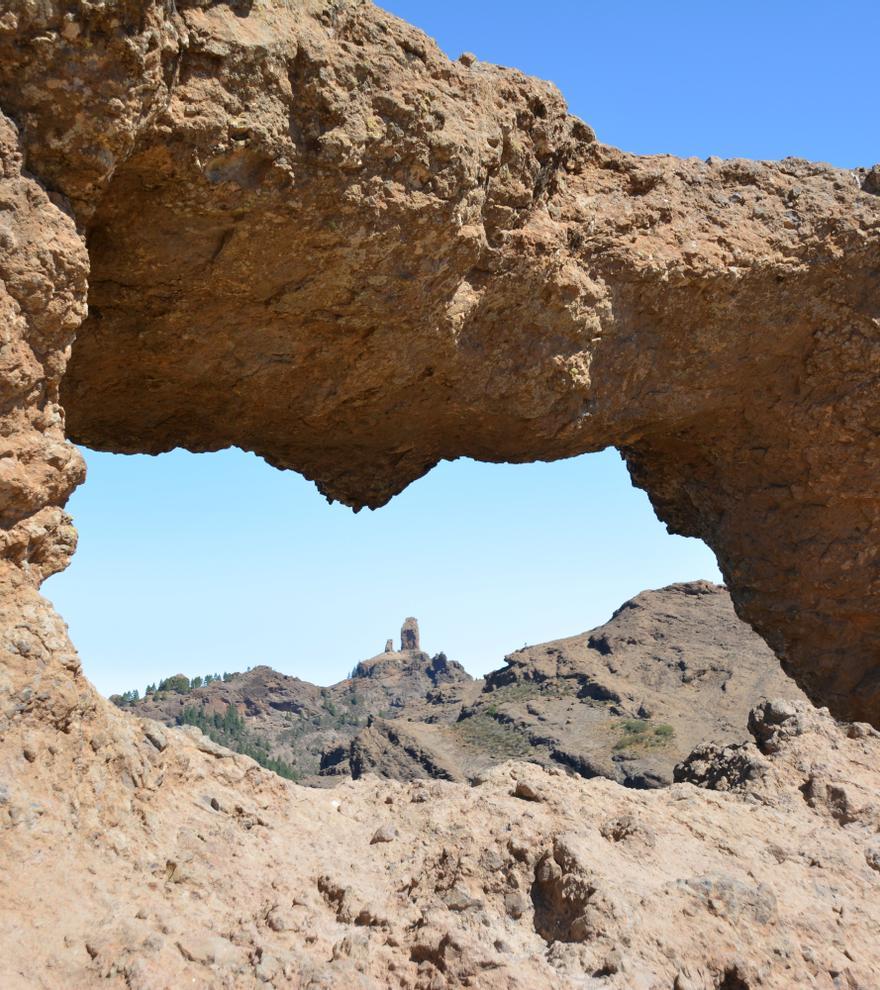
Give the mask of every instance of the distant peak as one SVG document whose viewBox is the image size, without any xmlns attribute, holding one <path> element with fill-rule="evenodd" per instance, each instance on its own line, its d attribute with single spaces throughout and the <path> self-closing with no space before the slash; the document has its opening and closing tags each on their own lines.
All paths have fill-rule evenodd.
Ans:
<svg viewBox="0 0 880 990">
<path fill-rule="evenodd" d="M 420 640 L 418 620 L 412 616 L 405 619 L 401 628 L 401 652 L 416 651 L 420 651 Z"/>
</svg>

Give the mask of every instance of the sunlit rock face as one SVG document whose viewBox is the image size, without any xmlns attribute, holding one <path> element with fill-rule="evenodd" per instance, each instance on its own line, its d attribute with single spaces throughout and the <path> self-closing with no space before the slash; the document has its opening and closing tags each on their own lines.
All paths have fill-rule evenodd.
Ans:
<svg viewBox="0 0 880 990">
<path fill-rule="evenodd" d="M 326 494 L 355 506 L 379 506 L 442 458 L 526 461 L 564 457 L 616 444 L 672 531 L 704 538 L 715 550 L 739 612 L 761 632 L 811 696 L 841 714 L 880 719 L 880 568 L 877 551 L 880 333 L 880 206 L 873 176 L 790 159 L 778 164 L 633 156 L 599 144 L 551 85 L 467 58 L 451 63 L 426 37 L 365 2 L 223 3 L 64 5 L 11 2 L 0 32 L 0 103 L 19 125 L 29 170 L 71 202 L 91 259 L 88 317 L 79 330 L 62 393 L 70 437 L 93 447 L 115 451 L 209 450 L 235 444 L 312 477 Z M 63 503 L 66 483 L 34 488 L 33 509 Z"/>
<path fill-rule="evenodd" d="M 75 545 L 75 532 L 62 508 L 69 494 L 84 476 L 84 465 L 78 451 L 65 440 L 63 414 L 58 399 L 58 390 L 73 336 L 86 311 L 85 299 L 88 258 L 72 221 L 55 206 L 37 182 L 22 173 L 23 162 L 15 126 L 0 113 L 0 439 L 0 566 L 16 565 L 25 579 L 33 584 L 65 567 Z"/>
<path fill-rule="evenodd" d="M 808 693 L 840 714 L 880 722 L 878 524 L 880 179 L 825 166 L 640 158 L 600 145 L 549 85 L 469 58 L 451 64 L 423 35 L 360 0 L 5 2 L 0 13 L 0 855 L 5 895 L 0 906 L 4 987 L 321 985 L 428 987 L 582 986 L 585 972 L 612 990 L 642 986 L 712 987 L 871 986 L 878 946 L 878 732 L 865 724 L 840 725 L 804 703 L 766 702 L 752 712 L 752 743 L 695 750 L 664 792 L 639 792 L 508 763 L 479 784 L 354 781 L 328 796 L 298 789 L 199 734 L 128 716 L 102 701 L 84 678 L 63 624 L 35 587 L 68 561 L 76 536 L 62 506 L 84 472 L 70 438 L 110 451 L 211 450 L 234 443 L 313 478 L 327 495 L 355 506 L 379 506 L 442 458 L 551 459 L 616 445 L 672 530 L 704 537 L 716 551 L 738 609 L 767 639 Z"/>
</svg>

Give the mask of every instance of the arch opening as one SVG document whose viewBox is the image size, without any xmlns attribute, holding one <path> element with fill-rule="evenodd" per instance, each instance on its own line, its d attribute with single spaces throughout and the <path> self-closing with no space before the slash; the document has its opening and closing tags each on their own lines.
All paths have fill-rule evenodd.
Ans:
<svg viewBox="0 0 880 990">
<path fill-rule="evenodd" d="M 428 39 L 373 7 L 252 7 L 243 20 L 229 5 L 183 6 L 176 11 L 155 5 L 122 24 L 96 8 L 74 31 L 63 30 L 58 11 L 30 12 L 4 35 L 0 93 L 5 113 L 2 142 L 15 204 L 13 241 L 4 237 L 4 280 L 25 319 L 11 364 L 8 429 L 20 437 L 3 520 L 6 556 L 36 581 L 64 566 L 75 540 L 60 507 L 82 474 L 78 459 L 62 442 L 63 407 L 72 439 L 107 451 L 214 450 L 235 444 L 315 480 L 326 494 L 354 506 L 380 506 L 444 458 L 522 462 L 562 458 L 615 445 L 674 533 L 703 538 L 713 548 L 740 615 L 760 632 L 811 696 L 840 715 L 880 721 L 877 461 L 880 442 L 876 170 L 847 170 L 790 159 L 778 163 L 638 157 L 601 144 L 551 85 L 469 59 L 452 63 Z M 85 70 L 59 115 L 58 82 L 75 66 Z M 20 174 L 24 157 L 54 198 Z M 140 55 L 120 57 L 122 36 L 134 38 Z M 58 27 L 45 53 L 42 32 Z"/>
<path fill-rule="evenodd" d="M 357 661 L 378 651 L 404 614 L 420 617 L 428 650 L 445 652 L 478 677 L 499 666 L 505 655 L 524 644 L 552 640 L 601 625 L 622 602 L 646 589 L 694 579 L 721 580 L 713 556 L 703 543 L 667 535 L 642 492 L 633 488 L 618 454 L 613 451 L 547 464 L 497 466 L 469 461 L 442 464 L 379 512 L 354 515 L 342 505 L 329 506 L 302 477 L 276 471 L 239 450 L 199 456 L 180 450 L 156 457 L 84 453 L 91 475 L 69 504 L 81 538 L 72 566 L 45 583 L 44 591 L 65 618 L 82 653 L 85 672 L 105 696 L 137 688 L 179 672 L 234 671 L 262 664 L 322 685 L 344 679 Z"/>
</svg>

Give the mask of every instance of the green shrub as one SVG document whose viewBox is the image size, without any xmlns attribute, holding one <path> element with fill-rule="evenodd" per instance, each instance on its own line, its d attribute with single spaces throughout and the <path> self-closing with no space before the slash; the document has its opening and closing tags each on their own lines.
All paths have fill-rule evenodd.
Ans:
<svg viewBox="0 0 880 990">
<path fill-rule="evenodd" d="M 139 693 L 137 689 L 118 694 L 110 695 L 109 700 L 118 707 L 126 707 L 139 700 Z"/>
<path fill-rule="evenodd" d="M 622 734 L 612 747 L 613 751 L 619 751 L 629 748 L 637 747 L 648 748 L 661 745 L 673 738 L 675 734 L 674 726 L 664 723 L 655 725 L 648 720 L 623 720 L 616 725 Z"/>
<path fill-rule="evenodd" d="M 530 754 L 531 746 L 527 735 L 516 726 L 498 721 L 485 713 L 481 713 L 454 723 L 453 728 L 463 743 L 484 751 L 497 758 L 511 758 L 524 757 Z"/>
</svg>

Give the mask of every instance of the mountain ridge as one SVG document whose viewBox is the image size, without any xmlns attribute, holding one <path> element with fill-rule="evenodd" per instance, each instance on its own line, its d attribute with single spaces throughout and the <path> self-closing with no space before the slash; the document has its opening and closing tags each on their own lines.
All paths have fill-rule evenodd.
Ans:
<svg viewBox="0 0 880 990">
<path fill-rule="evenodd" d="M 263 664 L 188 691 L 156 691 L 126 707 L 168 725 L 195 724 L 217 741 L 252 756 L 270 768 L 311 786 L 327 786 L 370 773 L 399 780 L 426 778 L 471 781 L 508 758 L 525 759 L 583 777 L 604 776 L 630 787 L 648 788 L 670 784 L 674 765 L 699 745 L 743 742 L 747 711 L 764 696 L 804 697 L 762 640 L 737 618 L 725 588 L 698 580 L 643 592 L 621 605 L 605 624 L 581 634 L 518 649 L 505 657 L 505 665 L 478 680 L 443 652 L 432 655 L 421 649 L 416 619 L 405 620 L 398 651 L 389 640 L 384 651 L 355 665 L 349 678 L 323 688 Z M 179 675 L 163 683 L 181 683 Z"/>
</svg>

